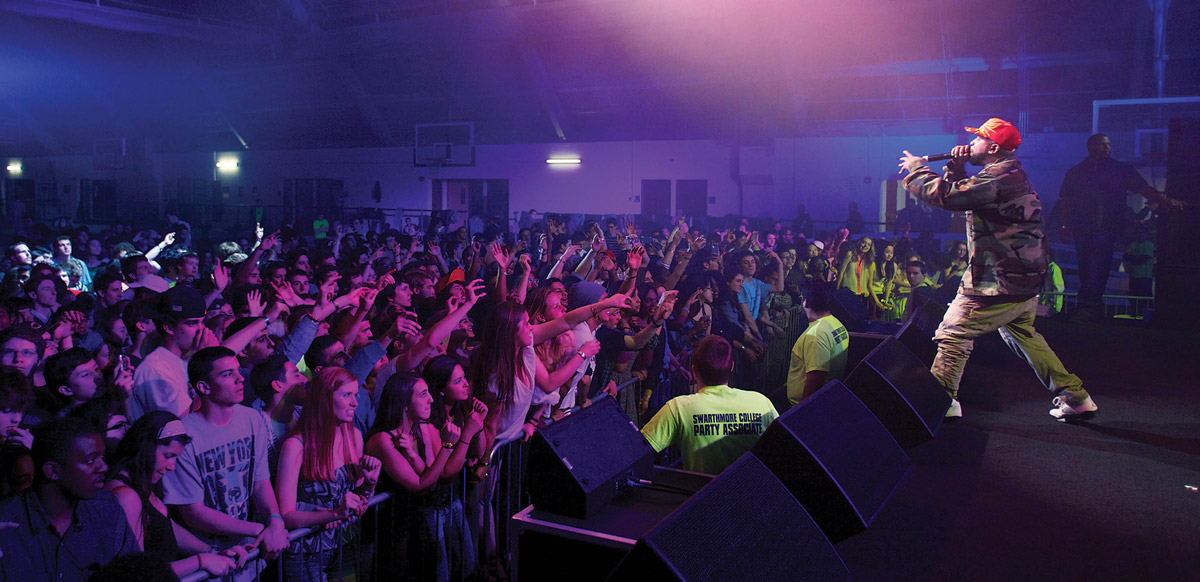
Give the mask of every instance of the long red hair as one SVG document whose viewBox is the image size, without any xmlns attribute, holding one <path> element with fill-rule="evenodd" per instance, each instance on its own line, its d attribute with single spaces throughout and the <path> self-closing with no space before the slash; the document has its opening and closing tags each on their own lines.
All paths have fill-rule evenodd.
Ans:
<svg viewBox="0 0 1200 582">
<path fill-rule="evenodd" d="M 333 415 L 333 395 L 339 387 L 347 383 L 353 383 L 357 386 L 358 380 L 346 369 L 334 366 L 328 366 L 321 369 L 314 377 L 308 388 L 305 403 L 296 426 L 291 434 L 300 438 L 303 444 L 301 478 L 313 481 L 329 481 L 338 467 L 334 467 L 334 446 L 337 435 L 341 434 L 343 447 L 343 462 L 348 465 L 358 462 L 358 453 L 355 449 L 354 428 L 352 423 L 340 423 Z"/>
</svg>

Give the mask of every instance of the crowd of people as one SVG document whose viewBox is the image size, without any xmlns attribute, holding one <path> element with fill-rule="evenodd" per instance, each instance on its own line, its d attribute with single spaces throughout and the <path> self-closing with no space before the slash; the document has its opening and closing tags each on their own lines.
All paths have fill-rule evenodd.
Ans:
<svg viewBox="0 0 1200 582">
<path fill-rule="evenodd" d="M 100 232 L 59 222 L 57 232 L 26 219 L 8 248 L 0 284 L 0 498 L 0 580 L 83 580 L 107 567 L 249 579 L 279 567 L 287 580 L 320 580 L 372 566 L 399 579 L 441 580 L 504 576 L 490 509 L 501 467 L 496 452 L 599 398 L 612 397 L 658 451 L 678 445 L 683 469 L 717 473 L 749 445 L 710 446 L 720 430 L 692 424 L 705 414 L 748 414 L 735 433 L 753 441 L 778 414 L 763 393 L 777 368 L 780 383 L 792 350 L 787 395 L 796 402 L 839 371 L 815 370 L 798 337 L 808 322 L 828 318 L 832 291 L 847 287 L 879 321 L 897 321 L 942 285 L 954 285 L 966 267 L 966 245 L 941 249 L 932 237 L 851 238 L 848 228 L 817 234 L 802 207 L 793 222 L 736 220 L 704 231 L 681 218 L 664 226 L 610 218 L 601 222 L 553 214 L 513 233 L 492 227 L 473 233 L 432 220 L 425 229 L 394 230 L 368 221 L 254 232 L 213 245 L 172 213 L 158 231 L 117 224 Z M 374 493 L 387 491 L 402 510 L 377 517 L 370 536 L 360 524 Z M 771 345 L 783 345 L 783 361 L 770 356 Z M 315 533 L 291 540 L 298 527 Z"/>
</svg>

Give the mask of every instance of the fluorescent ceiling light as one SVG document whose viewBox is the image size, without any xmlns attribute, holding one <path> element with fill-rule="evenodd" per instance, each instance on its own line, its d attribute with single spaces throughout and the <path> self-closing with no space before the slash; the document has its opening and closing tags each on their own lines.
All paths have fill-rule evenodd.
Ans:
<svg viewBox="0 0 1200 582">
<path fill-rule="evenodd" d="M 234 160 L 223 160 L 216 163 L 216 168 L 223 170 L 233 170 L 238 168 L 238 162 Z"/>
<path fill-rule="evenodd" d="M 551 158 L 546 160 L 546 164 L 557 165 L 576 165 L 581 163 L 581 158 Z"/>
<path fill-rule="evenodd" d="M 13 173 L 20 173 L 22 170 L 22 166 L 17 163 L 11 163 L 7 165 L 7 171 Z"/>
</svg>

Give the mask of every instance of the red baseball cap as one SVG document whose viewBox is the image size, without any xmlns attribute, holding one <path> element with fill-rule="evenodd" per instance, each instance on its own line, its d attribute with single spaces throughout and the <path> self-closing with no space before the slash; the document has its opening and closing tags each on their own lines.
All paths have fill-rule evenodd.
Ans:
<svg viewBox="0 0 1200 582">
<path fill-rule="evenodd" d="M 1015 126 L 1008 122 L 999 118 L 991 118 L 978 128 L 964 127 L 966 131 L 988 139 L 996 143 L 1007 150 L 1015 150 L 1020 144 L 1022 140 L 1019 132 Z"/>
</svg>

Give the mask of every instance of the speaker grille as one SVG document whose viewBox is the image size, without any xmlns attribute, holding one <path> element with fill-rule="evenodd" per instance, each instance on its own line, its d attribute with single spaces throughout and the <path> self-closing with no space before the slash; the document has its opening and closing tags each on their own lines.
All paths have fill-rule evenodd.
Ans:
<svg viewBox="0 0 1200 582">
<path fill-rule="evenodd" d="M 847 575 L 845 565 L 828 540 L 806 512 L 777 478 L 754 455 L 744 455 L 648 535 L 644 540 L 672 565 L 681 580 L 757 580 L 844 579 Z"/>
</svg>

